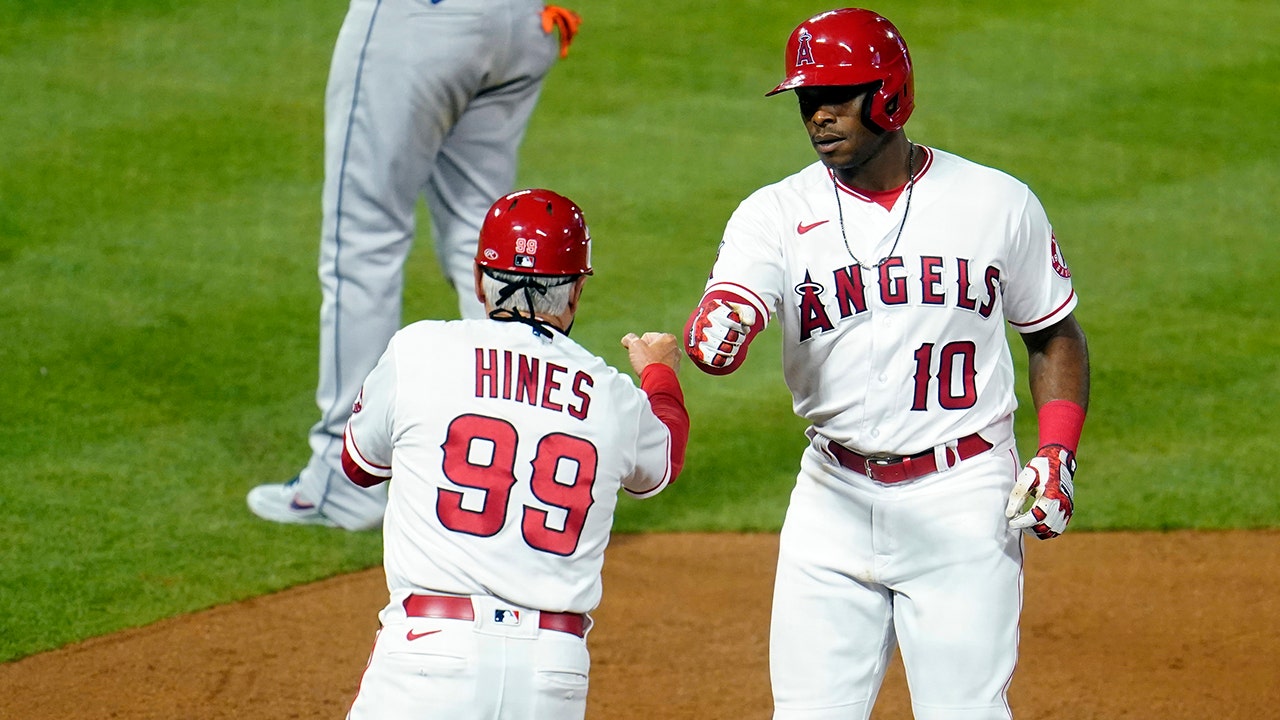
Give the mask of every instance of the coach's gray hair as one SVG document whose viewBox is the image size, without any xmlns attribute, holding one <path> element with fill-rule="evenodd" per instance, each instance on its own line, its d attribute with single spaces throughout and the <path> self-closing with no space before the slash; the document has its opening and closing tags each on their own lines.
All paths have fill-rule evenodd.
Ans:
<svg viewBox="0 0 1280 720">
<path fill-rule="evenodd" d="M 514 310 L 529 314 L 560 315 L 568 309 L 571 292 L 576 277 L 543 277 L 486 269 L 482 274 L 482 288 L 486 298 L 496 307 Z M 545 292 L 517 290 L 499 304 L 498 299 L 503 291 L 511 282 L 527 281 L 544 288 Z M 527 298 L 531 298 L 533 307 L 529 308 L 529 302 Z"/>
</svg>

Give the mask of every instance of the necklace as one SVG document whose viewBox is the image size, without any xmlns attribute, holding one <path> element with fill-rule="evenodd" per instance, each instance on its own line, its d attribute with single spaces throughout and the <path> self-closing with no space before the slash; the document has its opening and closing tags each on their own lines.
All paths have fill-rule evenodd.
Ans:
<svg viewBox="0 0 1280 720">
<path fill-rule="evenodd" d="M 908 178 L 906 190 L 907 195 L 902 218 L 893 243 L 888 253 L 873 265 L 868 266 L 856 257 L 850 248 L 847 237 L 839 189 L 834 171 L 832 173 L 833 190 L 836 197 L 841 234 L 846 250 L 855 263 L 861 267 L 869 269 L 879 268 L 892 256 L 901 238 L 910 206 L 914 184 L 914 144 L 910 144 L 908 161 Z"/>
</svg>

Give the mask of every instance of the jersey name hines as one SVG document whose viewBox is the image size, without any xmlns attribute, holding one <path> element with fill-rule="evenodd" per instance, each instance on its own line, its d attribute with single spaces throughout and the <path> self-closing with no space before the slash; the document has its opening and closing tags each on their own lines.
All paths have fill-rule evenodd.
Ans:
<svg viewBox="0 0 1280 720">
<path fill-rule="evenodd" d="M 569 368 L 558 364 L 506 350 L 475 348 L 475 397 L 480 398 L 504 399 L 567 414 L 575 419 L 584 420 L 588 415 L 591 398 L 586 390 L 594 385 L 592 377 L 584 371 L 576 371 L 567 385 Z"/>
<path fill-rule="evenodd" d="M 972 311 L 985 320 L 992 314 L 999 291 L 1001 278 L 999 269 L 993 265 L 986 267 L 979 278 L 971 278 L 970 260 L 963 258 L 955 258 L 954 286 L 949 294 L 945 258 L 938 256 L 924 256 L 920 258 L 920 274 L 915 278 L 919 288 L 910 283 L 904 259 L 897 255 L 886 259 L 873 273 L 878 272 L 879 302 L 886 306 L 904 305 L 912 302 L 924 306 L 941 306 L 952 304 L 957 308 Z M 829 312 L 821 297 L 827 291 L 823 285 L 813 280 L 810 273 L 806 270 L 805 281 L 795 287 L 800 315 L 800 341 L 809 340 L 815 332 L 826 332 L 835 328 Z M 840 319 L 862 314 L 868 310 L 868 289 L 860 265 L 849 265 L 832 271 L 835 301 Z M 973 290 L 978 290 L 978 298 L 973 295 Z"/>
</svg>

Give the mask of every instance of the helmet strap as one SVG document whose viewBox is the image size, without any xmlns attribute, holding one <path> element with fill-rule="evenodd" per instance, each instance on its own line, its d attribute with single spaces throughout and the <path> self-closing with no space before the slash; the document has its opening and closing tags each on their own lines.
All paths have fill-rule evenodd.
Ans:
<svg viewBox="0 0 1280 720">
<path fill-rule="evenodd" d="M 888 130 L 872 120 L 871 116 L 873 103 L 876 101 L 878 92 L 883 86 L 883 81 L 870 83 L 869 89 L 865 93 L 861 107 L 861 120 L 864 126 L 877 135 L 882 135 Z"/>
<path fill-rule="evenodd" d="M 551 329 L 560 329 L 549 323 L 536 317 L 534 310 L 533 293 L 545 296 L 549 288 L 557 287 L 574 282 L 578 276 L 571 275 L 558 278 L 545 276 L 537 278 L 528 276 L 506 282 L 495 300 L 494 305 L 501 306 L 517 292 L 523 291 L 528 314 L 512 308 L 499 307 L 489 314 L 490 319 L 502 321 L 517 321 L 531 326 L 537 334 L 548 338 L 552 337 Z M 491 277 L 501 280 L 490 273 L 488 268 L 482 268 L 482 272 Z M 568 329 L 564 329 L 563 333 L 568 336 Z"/>
</svg>

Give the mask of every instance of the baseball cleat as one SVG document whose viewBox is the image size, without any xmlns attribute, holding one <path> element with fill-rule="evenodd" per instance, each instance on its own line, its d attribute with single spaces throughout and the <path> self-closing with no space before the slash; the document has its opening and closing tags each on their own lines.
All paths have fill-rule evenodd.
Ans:
<svg viewBox="0 0 1280 720">
<path fill-rule="evenodd" d="M 327 517 L 313 504 L 305 501 L 296 492 L 297 476 L 285 483 L 259 485 L 248 493 L 246 499 L 249 509 L 257 516 L 265 520 L 288 524 L 305 524 L 338 527 L 337 523 Z"/>
</svg>

